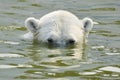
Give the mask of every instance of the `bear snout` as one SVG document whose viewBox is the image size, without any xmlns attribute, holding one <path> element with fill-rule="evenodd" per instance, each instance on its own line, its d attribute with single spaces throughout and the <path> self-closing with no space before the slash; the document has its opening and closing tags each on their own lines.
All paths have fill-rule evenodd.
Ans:
<svg viewBox="0 0 120 80">
<path fill-rule="evenodd" d="M 57 46 L 70 46 L 75 45 L 76 41 L 73 39 L 66 40 L 64 41 L 65 40 L 58 41 L 51 38 L 49 38 L 47 39 L 47 43 L 48 45 Z"/>
</svg>

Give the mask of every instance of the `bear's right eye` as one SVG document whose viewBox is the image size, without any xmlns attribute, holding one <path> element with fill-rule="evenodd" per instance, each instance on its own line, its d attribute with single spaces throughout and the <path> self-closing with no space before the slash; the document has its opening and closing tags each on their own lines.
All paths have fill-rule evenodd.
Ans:
<svg viewBox="0 0 120 80">
<path fill-rule="evenodd" d="M 49 44 L 50 42 L 50 44 L 54 42 L 52 38 L 48 38 L 47 40 Z"/>
</svg>

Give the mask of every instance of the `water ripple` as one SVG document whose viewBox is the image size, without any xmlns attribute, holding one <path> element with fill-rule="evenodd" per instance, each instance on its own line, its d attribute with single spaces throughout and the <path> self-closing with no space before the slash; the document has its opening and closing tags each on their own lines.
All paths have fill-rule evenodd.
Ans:
<svg viewBox="0 0 120 80">
<path fill-rule="evenodd" d="M 3 54 L 0 53 L 0 57 L 24 57 L 22 55 L 16 54 L 4 53 L 5 54 L 1 53 Z"/>
<path fill-rule="evenodd" d="M 106 53 L 104 54 L 111 55 L 120 55 L 120 53 Z"/>
<path fill-rule="evenodd" d="M 120 73 L 120 68 L 111 66 L 108 66 L 104 67 L 98 69 L 102 71 L 107 71 Z"/>
<path fill-rule="evenodd" d="M 0 69 L 4 69 L 17 68 L 26 68 L 31 67 L 29 68 L 33 67 L 30 65 L 22 64 L 18 64 L 16 65 L 0 65 Z"/>
</svg>

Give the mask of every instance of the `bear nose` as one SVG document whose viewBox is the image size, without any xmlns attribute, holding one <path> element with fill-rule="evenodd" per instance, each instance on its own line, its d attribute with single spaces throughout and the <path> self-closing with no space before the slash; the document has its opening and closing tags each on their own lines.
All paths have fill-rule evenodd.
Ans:
<svg viewBox="0 0 120 80">
<path fill-rule="evenodd" d="M 47 39 L 48 43 L 52 44 L 54 42 L 52 38 L 49 38 Z"/>
<path fill-rule="evenodd" d="M 67 42 L 68 45 L 72 45 L 75 44 L 75 40 L 71 39 L 70 38 Z"/>
</svg>

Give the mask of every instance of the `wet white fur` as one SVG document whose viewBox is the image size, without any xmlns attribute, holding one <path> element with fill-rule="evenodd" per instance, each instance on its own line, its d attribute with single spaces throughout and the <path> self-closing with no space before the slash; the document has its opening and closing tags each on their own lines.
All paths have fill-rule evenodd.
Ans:
<svg viewBox="0 0 120 80">
<path fill-rule="evenodd" d="M 38 41 L 43 42 L 47 42 L 47 39 L 50 37 L 56 41 L 57 41 L 58 44 L 63 44 L 69 39 L 73 39 L 77 42 L 75 43 L 80 43 L 82 44 L 84 40 L 85 37 L 88 36 L 89 33 L 93 27 L 93 24 L 96 22 L 91 21 L 93 20 L 89 18 L 85 18 L 81 20 L 79 19 L 73 14 L 67 11 L 61 10 L 57 10 L 59 11 L 56 11 L 49 13 L 45 15 L 39 19 L 35 19 L 34 17 L 27 18 L 25 22 L 25 24 L 26 28 L 30 31 L 23 36 L 26 39 L 33 40 L 35 37 Z M 32 24 L 31 26 L 31 22 L 35 25 L 33 26 Z M 86 23 L 87 21 L 87 25 Z M 37 36 L 36 34 L 37 32 Z"/>
</svg>

